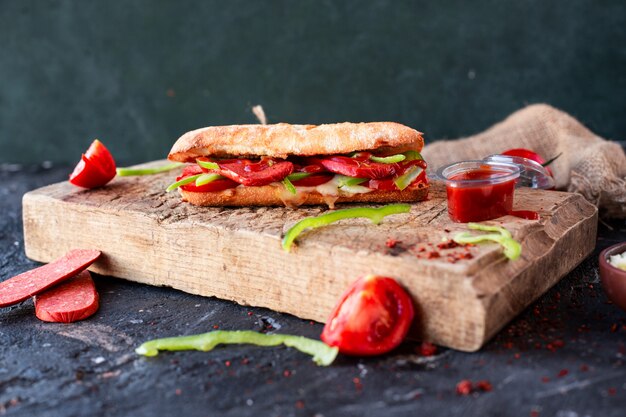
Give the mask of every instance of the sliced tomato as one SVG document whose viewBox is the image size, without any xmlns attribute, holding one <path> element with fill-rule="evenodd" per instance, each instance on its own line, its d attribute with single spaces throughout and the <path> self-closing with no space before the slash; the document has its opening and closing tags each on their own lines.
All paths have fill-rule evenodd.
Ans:
<svg viewBox="0 0 626 417">
<path fill-rule="evenodd" d="M 311 176 L 295 181 L 291 181 L 294 186 L 303 187 L 314 187 L 329 182 L 335 175 L 331 173 L 319 173 L 317 174 L 312 174 Z"/>
<path fill-rule="evenodd" d="M 75 168 L 69 178 L 70 183 L 77 186 L 85 188 L 94 188 L 102 186 L 106 184 L 116 176 L 116 165 L 112 156 L 108 150 L 100 141 L 96 139 L 92 143 Z"/>
<path fill-rule="evenodd" d="M 413 320 L 414 311 L 412 300 L 402 287 L 392 278 L 370 275 L 357 280 L 342 297 L 334 309 L 323 330 L 320 338 L 328 345 L 338 347 L 341 353 L 353 355 L 374 355 L 386 353 L 398 346 L 404 339 Z"/>
<path fill-rule="evenodd" d="M 544 165 L 547 161 L 535 152 L 531 150 L 523 148 L 516 148 L 514 149 L 510 149 L 501 153 L 504 155 L 521 157 L 532 160 L 540 164 L 545 168 L 549 175 L 553 177 L 553 173 L 549 167 Z"/>
<path fill-rule="evenodd" d="M 332 156 L 319 159 L 319 164 L 331 172 L 352 177 L 378 179 L 392 176 L 398 171 L 398 164 L 386 164 L 352 158 L 344 156 Z"/>
<path fill-rule="evenodd" d="M 216 180 L 201 186 L 197 186 L 193 183 L 182 186 L 181 187 L 184 191 L 195 192 L 215 192 L 237 187 L 238 183 L 227 178 Z M 193 165 L 189 165 L 184 168 L 182 174 L 175 179 L 178 181 L 189 176 L 200 174 L 208 171 L 195 164 Z"/>
</svg>

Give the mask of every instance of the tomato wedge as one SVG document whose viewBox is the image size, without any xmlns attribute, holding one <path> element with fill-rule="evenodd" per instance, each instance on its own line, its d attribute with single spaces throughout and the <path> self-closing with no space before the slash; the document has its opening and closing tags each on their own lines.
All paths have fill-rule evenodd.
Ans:
<svg viewBox="0 0 626 417">
<path fill-rule="evenodd" d="M 108 150 L 98 139 L 94 140 L 75 168 L 69 178 L 70 183 L 77 186 L 85 188 L 94 188 L 102 186 L 106 184 L 116 176 L 116 164 L 111 154 Z"/>
<path fill-rule="evenodd" d="M 227 178 L 216 180 L 201 186 L 197 186 L 193 183 L 182 186 L 180 188 L 185 191 L 194 192 L 215 192 L 237 187 L 238 183 Z M 189 165 L 184 168 L 182 174 L 175 180 L 178 181 L 189 176 L 200 174 L 208 171 L 196 165 Z"/>
<path fill-rule="evenodd" d="M 321 334 L 321 339 L 328 345 L 338 347 L 341 353 L 352 355 L 376 355 L 388 352 L 398 346 L 404 339 L 413 320 L 414 310 L 411 298 L 399 284 L 392 278 L 369 275 L 357 280 L 342 297 L 334 309 Z"/>
<path fill-rule="evenodd" d="M 553 173 L 549 167 L 545 165 L 547 161 L 535 152 L 531 150 L 523 148 L 517 148 L 513 149 L 510 149 L 501 153 L 504 155 L 521 157 L 532 160 L 540 164 L 545 168 L 549 175 L 553 177 Z"/>
</svg>

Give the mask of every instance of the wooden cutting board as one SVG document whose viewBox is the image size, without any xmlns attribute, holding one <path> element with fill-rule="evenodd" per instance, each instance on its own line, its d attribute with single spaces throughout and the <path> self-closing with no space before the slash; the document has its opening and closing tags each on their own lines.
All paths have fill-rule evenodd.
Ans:
<svg viewBox="0 0 626 417">
<path fill-rule="evenodd" d="M 103 189 L 82 190 L 64 182 L 41 188 L 23 195 L 23 214 L 26 256 L 37 261 L 49 262 L 73 248 L 96 248 L 105 255 L 89 269 L 99 273 L 157 286 L 168 286 L 191 293 L 231 300 L 244 305 L 260 306 L 323 322 L 343 292 L 357 277 L 367 274 L 391 276 L 401 282 L 412 294 L 418 313 L 411 335 L 442 345 L 465 351 L 477 350 L 502 327 L 591 253 L 596 241 L 597 209 L 577 194 L 523 189 L 516 190 L 516 208 L 540 212 L 541 221 L 531 221 L 508 216 L 492 223 L 505 225 L 523 245 L 522 258 L 513 262 L 506 260 L 497 244 L 483 244 L 468 248 L 439 249 L 436 245 L 467 228 L 448 219 L 444 185 L 433 181 L 429 200 L 413 204 L 410 213 L 387 217 L 378 227 L 365 219 L 350 219 L 300 235 L 297 248 L 288 254 L 281 249 L 281 235 L 298 220 L 322 213 L 326 208 L 200 208 L 181 202 L 177 191 L 167 194 L 163 191 L 179 172 L 171 172 L 152 176 L 117 178 Z M 468 253 L 472 258 L 451 262 L 454 255 Z M 400 242 L 393 248 L 387 247 L 388 238 Z"/>
</svg>

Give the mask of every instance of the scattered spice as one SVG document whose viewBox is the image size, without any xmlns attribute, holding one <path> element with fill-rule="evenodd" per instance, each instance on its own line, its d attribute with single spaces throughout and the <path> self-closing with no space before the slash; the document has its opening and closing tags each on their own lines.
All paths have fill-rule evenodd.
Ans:
<svg viewBox="0 0 626 417">
<path fill-rule="evenodd" d="M 585 372 L 589 371 L 589 369 L 588 365 L 584 364 L 580 366 L 580 370 L 581 372 Z"/>
<path fill-rule="evenodd" d="M 178 387 L 175 391 L 176 396 L 177 395 L 181 395 L 182 394 L 182 390 L 179 388 Z"/>
<path fill-rule="evenodd" d="M 541 378 L 541 380 L 543 383 L 547 383 L 550 382 L 550 378 L 546 376 L 545 376 Z"/>
<path fill-rule="evenodd" d="M 422 356 L 423 356 L 427 357 L 436 355 L 437 351 L 437 346 L 429 342 L 422 342 L 418 348 L 416 349 L 418 353 Z"/>
<path fill-rule="evenodd" d="M 353 381 L 355 388 L 355 389 L 359 391 L 362 390 L 363 386 L 361 382 L 360 378 L 356 377 L 351 381 Z"/>
<path fill-rule="evenodd" d="M 561 369 L 557 375 L 557 377 L 563 377 L 569 374 L 569 371 L 566 369 L 562 369 L 562 371 Z"/>
<path fill-rule="evenodd" d="M 226 367 L 230 367 L 231 363 L 232 362 L 228 360 L 227 359 L 224 363 Z"/>
<path fill-rule="evenodd" d="M 531 410 L 530 415 L 530 417 L 539 417 L 539 411 L 537 410 Z"/>
<path fill-rule="evenodd" d="M 608 395 L 613 396 L 617 393 L 617 392 L 616 388 L 612 387 L 609 387 L 607 391 Z"/>
<path fill-rule="evenodd" d="M 401 242 L 393 239 L 392 238 L 388 238 L 385 244 L 387 248 L 395 248 L 398 243 L 402 243 Z"/>
<path fill-rule="evenodd" d="M 489 381 L 485 380 L 481 380 L 483 381 L 478 381 L 476 384 L 476 389 L 477 389 L 484 392 L 489 392 L 493 390 L 493 386 L 492 385 Z"/>
<path fill-rule="evenodd" d="M 456 391 L 458 395 L 468 395 L 475 391 L 488 392 L 492 391 L 493 387 L 491 383 L 487 380 L 482 380 L 474 383 L 470 380 L 463 380 L 456 384 Z"/>
<path fill-rule="evenodd" d="M 293 373 L 289 370 L 284 370 L 283 372 L 283 376 L 286 377 L 290 377 L 292 374 Z"/>
<path fill-rule="evenodd" d="M 304 401 L 302 400 L 297 400 L 295 404 L 295 407 L 299 409 L 303 409 L 305 405 Z"/>
<path fill-rule="evenodd" d="M 456 386 L 456 391 L 458 395 L 469 395 L 472 391 L 472 382 L 469 380 L 461 380 L 463 381 L 458 382 Z"/>
</svg>

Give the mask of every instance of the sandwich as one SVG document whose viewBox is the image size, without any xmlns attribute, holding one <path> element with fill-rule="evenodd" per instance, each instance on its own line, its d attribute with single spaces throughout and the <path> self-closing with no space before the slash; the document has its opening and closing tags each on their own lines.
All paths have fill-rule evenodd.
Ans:
<svg viewBox="0 0 626 417">
<path fill-rule="evenodd" d="M 426 175 L 426 163 L 420 154 L 423 144 L 422 134 L 414 129 L 391 121 L 370 123 L 345 123 L 318 125 L 294 125 L 283 123 L 271 125 L 240 125 L 208 127 L 185 133 L 173 146 L 168 156 L 171 161 L 188 163 L 170 189 L 178 188 L 184 201 L 201 206 L 290 206 L 327 204 L 331 209 L 335 203 L 354 202 L 412 202 L 426 199 L 429 187 Z"/>
</svg>

